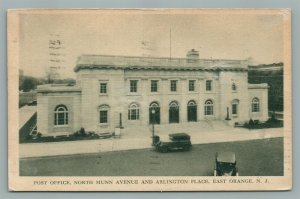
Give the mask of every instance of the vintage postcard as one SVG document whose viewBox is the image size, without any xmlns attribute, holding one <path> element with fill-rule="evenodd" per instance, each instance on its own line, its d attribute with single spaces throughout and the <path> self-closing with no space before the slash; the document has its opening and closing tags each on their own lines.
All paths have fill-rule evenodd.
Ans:
<svg viewBox="0 0 300 199">
<path fill-rule="evenodd" d="M 256 190 L 290 190 L 292 186 L 291 50 L 291 11 L 287 9 L 105 9 L 68 10 L 41 9 L 8 10 L 8 84 L 9 190 L 14 191 L 233 191 Z"/>
</svg>

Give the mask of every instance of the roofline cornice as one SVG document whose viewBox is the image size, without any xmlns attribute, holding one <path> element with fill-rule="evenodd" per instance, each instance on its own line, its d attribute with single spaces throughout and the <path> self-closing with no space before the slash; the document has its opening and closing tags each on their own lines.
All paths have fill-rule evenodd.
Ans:
<svg viewBox="0 0 300 199">
<path fill-rule="evenodd" d="M 171 67 L 161 66 L 125 66 L 105 65 L 76 65 L 76 67 L 74 69 L 75 72 L 78 72 L 79 70 L 86 69 L 90 69 L 95 70 L 93 69 L 100 70 L 105 70 L 109 69 L 118 70 L 152 70 L 171 71 L 211 71 L 215 72 L 222 71 L 237 71 L 244 72 L 248 71 L 248 68 L 236 67 L 175 67 L 169 66 Z"/>
</svg>

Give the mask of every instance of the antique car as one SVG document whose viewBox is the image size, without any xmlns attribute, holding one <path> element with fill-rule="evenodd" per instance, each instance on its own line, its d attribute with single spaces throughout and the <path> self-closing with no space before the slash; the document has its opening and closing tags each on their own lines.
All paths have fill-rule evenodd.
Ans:
<svg viewBox="0 0 300 199">
<path fill-rule="evenodd" d="M 214 176 L 239 176 L 238 171 L 236 163 L 236 157 L 234 152 L 219 152 L 221 153 L 216 153 L 215 162 Z"/>
<path fill-rule="evenodd" d="M 185 133 L 176 133 L 172 134 L 169 134 L 168 139 L 166 140 L 160 140 L 160 138 L 159 136 L 155 136 L 154 138 L 155 142 L 155 147 L 157 151 L 165 153 L 165 152 L 177 150 L 189 151 L 190 150 L 192 146 L 189 135 Z"/>
</svg>

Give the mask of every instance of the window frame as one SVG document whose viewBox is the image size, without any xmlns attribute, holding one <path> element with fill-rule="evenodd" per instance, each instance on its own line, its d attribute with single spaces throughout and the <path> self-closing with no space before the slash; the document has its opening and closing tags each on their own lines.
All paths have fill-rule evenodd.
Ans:
<svg viewBox="0 0 300 199">
<path fill-rule="evenodd" d="M 187 118 L 188 122 L 196 122 L 198 117 L 197 113 L 198 115 L 197 106 L 197 102 L 194 100 L 190 100 L 189 102 L 188 100 L 187 107 Z M 195 116 L 195 120 L 189 120 L 189 111 L 191 107 L 194 107 L 195 109 L 195 114 L 196 112 Z"/>
<path fill-rule="evenodd" d="M 169 109 L 170 107 L 174 108 L 179 109 L 180 107 L 178 102 L 176 101 L 171 101 L 169 104 Z"/>
<path fill-rule="evenodd" d="M 150 92 L 153 93 L 157 93 L 158 91 L 158 84 L 159 80 L 150 80 Z M 153 84 L 154 83 L 156 84 Z"/>
<path fill-rule="evenodd" d="M 254 97 L 251 102 L 251 112 L 254 113 L 259 113 L 260 111 L 260 102 L 259 98 L 255 97 Z"/>
<path fill-rule="evenodd" d="M 108 93 L 108 83 L 106 82 L 100 82 L 100 94 L 103 95 L 107 95 Z M 102 85 L 105 85 L 105 92 L 102 92 Z"/>
<path fill-rule="evenodd" d="M 136 121 L 140 119 L 139 115 L 140 115 L 139 105 L 136 103 L 131 103 L 128 108 L 128 120 L 132 121 Z"/>
<path fill-rule="evenodd" d="M 100 116 L 99 114 L 99 123 L 100 125 L 107 124 L 108 124 L 108 110 L 100 110 L 99 112 Z M 106 114 L 104 118 L 102 114 L 101 116 L 101 113 L 106 113 Z M 105 121 L 101 121 L 104 119 L 105 119 Z"/>
<path fill-rule="evenodd" d="M 137 93 L 138 91 L 138 80 L 129 80 L 130 84 L 129 82 L 130 86 L 129 84 L 129 89 L 130 93 Z M 131 84 L 134 83 L 135 83 L 135 86 Z"/>
<path fill-rule="evenodd" d="M 104 104 L 105 105 L 100 105 L 98 109 L 99 119 L 98 121 L 100 126 L 108 125 L 110 121 L 109 114 L 110 107 L 108 105 Z M 106 112 L 106 122 L 101 122 L 101 117 L 102 119 L 101 115 L 101 112 Z"/>
<path fill-rule="evenodd" d="M 237 92 L 237 87 L 235 83 L 232 83 L 231 87 L 232 91 L 233 92 Z"/>
<path fill-rule="evenodd" d="M 170 92 L 177 92 L 177 86 L 178 80 L 170 80 Z M 174 83 L 176 84 L 173 84 Z"/>
<path fill-rule="evenodd" d="M 191 92 L 195 92 L 196 90 L 196 80 L 188 80 L 188 91 Z M 192 84 L 190 84 L 192 81 L 194 83 Z M 191 91 L 191 85 L 192 85 L 192 89 L 193 88 Z"/>
<path fill-rule="evenodd" d="M 213 100 L 209 99 L 205 101 L 204 106 L 204 115 L 207 116 L 214 116 L 214 105 Z"/>
<path fill-rule="evenodd" d="M 233 117 L 237 117 L 239 113 L 239 107 L 238 109 L 239 101 L 240 100 L 233 100 L 231 104 L 231 114 Z M 234 111 L 234 105 L 235 107 L 235 114 Z"/>
<path fill-rule="evenodd" d="M 54 110 L 54 127 L 65 127 L 69 126 L 69 112 L 67 106 L 66 106 L 62 104 L 61 104 L 57 106 L 56 106 Z M 60 124 L 61 119 L 58 118 L 61 117 L 61 113 L 63 117 L 63 122 L 64 123 Z M 63 109 L 64 110 L 59 110 L 59 109 Z"/>
<path fill-rule="evenodd" d="M 212 83 L 213 85 L 213 80 L 206 80 L 205 83 L 205 91 L 209 92 L 213 90 L 213 87 Z"/>
</svg>

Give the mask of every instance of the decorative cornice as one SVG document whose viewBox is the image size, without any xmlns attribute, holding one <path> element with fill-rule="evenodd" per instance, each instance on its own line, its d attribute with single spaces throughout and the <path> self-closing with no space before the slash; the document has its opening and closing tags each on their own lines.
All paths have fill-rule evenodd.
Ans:
<svg viewBox="0 0 300 199">
<path fill-rule="evenodd" d="M 83 69 L 98 70 L 142 70 L 161 71 L 204 71 L 211 72 L 230 71 L 234 71 L 245 72 L 249 70 L 247 68 L 235 67 L 226 67 L 222 66 L 218 67 L 175 67 L 169 66 L 171 67 L 161 66 L 124 66 L 106 65 L 77 65 L 74 69 L 75 72 L 79 72 L 78 71 Z"/>
</svg>

